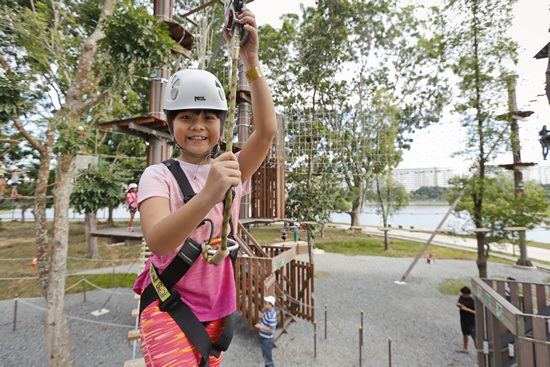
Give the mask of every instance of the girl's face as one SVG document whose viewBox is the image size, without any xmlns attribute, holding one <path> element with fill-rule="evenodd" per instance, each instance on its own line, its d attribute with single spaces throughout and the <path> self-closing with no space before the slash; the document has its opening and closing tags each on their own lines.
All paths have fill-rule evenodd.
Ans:
<svg viewBox="0 0 550 367">
<path fill-rule="evenodd" d="M 220 137 L 220 120 L 214 113 L 208 112 L 197 112 L 193 110 L 187 110 L 179 113 L 173 120 L 174 134 L 176 140 L 181 147 L 191 153 L 200 154 L 211 150 L 216 144 Z M 180 159 L 189 163 L 202 162 L 204 157 L 195 158 L 188 155 L 182 151 Z"/>
<path fill-rule="evenodd" d="M 137 187 L 136 189 L 135 187 L 131 189 L 131 192 L 137 192 Z"/>
</svg>

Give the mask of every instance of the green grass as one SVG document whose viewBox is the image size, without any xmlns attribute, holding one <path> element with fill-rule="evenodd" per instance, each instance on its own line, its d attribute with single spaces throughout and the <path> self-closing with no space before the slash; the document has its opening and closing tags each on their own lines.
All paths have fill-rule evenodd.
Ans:
<svg viewBox="0 0 550 367">
<path fill-rule="evenodd" d="M 471 279 L 466 278 L 456 279 L 448 278 L 439 284 L 439 289 L 442 294 L 447 295 L 460 295 L 460 290 L 465 286 L 471 287 Z"/>
<path fill-rule="evenodd" d="M 80 280 L 83 276 L 72 276 L 72 272 L 82 270 L 103 268 L 118 265 L 132 264 L 140 254 L 140 246 L 107 246 L 106 239 L 98 238 L 98 248 L 101 258 L 109 261 L 92 261 L 85 258 L 88 248 L 88 244 L 84 239 L 82 222 L 71 222 L 69 228 L 69 243 L 68 254 L 67 265 L 69 272 L 66 288 Z M 12 261 L 0 261 L 0 278 L 10 278 L 33 277 L 37 276 L 36 268 L 30 268 L 31 260 L 35 254 L 34 227 L 34 222 L 23 223 L 15 221 L 2 223 L 3 230 L 0 234 L 0 244 L 11 243 L 6 246 L 0 246 L 0 259 L 23 259 Z M 0 281 L 0 299 L 11 299 L 17 294 L 22 297 L 37 297 L 42 296 L 38 285 L 38 281 L 33 278 L 28 280 L 18 280 Z M 111 274 L 87 276 L 88 280 L 102 287 L 112 287 L 113 279 L 112 272 Z M 132 286 L 135 275 L 128 275 L 122 286 L 127 287 Z M 127 227 L 128 222 L 115 222 L 116 227 Z M 51 236 L 53 223 L 49 222 L 48 231 Z M 77 286 L 73 292 L 82 291 L 82 286 Z M 123 275 L 117 274 L 117 279 Z M 104 224 L 97 227 L 104 228 Z M 85 288 L 89 290 L 91 286 Z"/>
<path fill-rule="evenodd" d="M 11 299 L 16 296 L 23 297 L 39 297 L 43 296 L 40 289 L 37 279 L 30 279 L 26 280 L 6 281 L 0 281 L 0 288 L 4 290 L 0 294 L 0 300 Z M 65 287 L 67 289 L 85 278 L 90 282 L 101 288 L 114 288 L 112 274 L 98 274 L 96 275 L 77 276 L 77 275 L 67 277 Z M 119 273 L 115 275 L 115 281 L 119 288 L 131 288 L 137 278 L 137 274 L 130 273 L 126 274 Z M 82 283 L 66 291 L 65 294 L 71 294 L 80 293 L 84 290 Z M 86 291 L 97 290 L 96 288 L 86 283 Z"/>
</svg>

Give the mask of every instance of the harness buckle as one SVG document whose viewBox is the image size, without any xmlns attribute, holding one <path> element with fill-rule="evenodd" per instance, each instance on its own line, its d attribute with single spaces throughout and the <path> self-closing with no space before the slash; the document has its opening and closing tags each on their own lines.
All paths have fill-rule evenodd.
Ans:
<svg viewBox="0 0 550 367">
<path fill-rule="evenodd" d="M 177 305 L 181 298 L 181 296 L 178 292 L 177 290 L 171 289 L 169 298 L 164 301 L 165 302 L 159 301 L 159 308 L 162 312 L 166 312 L 171 310 Z"/>
</svg>

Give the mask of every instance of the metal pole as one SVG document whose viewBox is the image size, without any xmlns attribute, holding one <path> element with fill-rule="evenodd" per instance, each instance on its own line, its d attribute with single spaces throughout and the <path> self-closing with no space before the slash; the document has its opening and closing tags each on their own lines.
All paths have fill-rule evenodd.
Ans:
<svg viewBox="0 0 550 367">
<path fill-rule="evenodd" d="M 363 319 L 363 310 L 361 310 L 361 334 L 360 338 L 361 342 L 361 347 L 363 344 L 363 326 L 364 328 Z"/>
<path fill-rule="evenodd" d="M 436 235 L 438 231 L 443 225 L 454 210 L 464 195 L 465 193 L 465 189 L 463 189 L 453 203 L 446 214 L 432 234 L 422 249 L 418 254 L 401 279 L 400 282 L 404 282 L 407 276 L 423 254 L 424 252 L 431 243 L 433 239 Z"/>
<path fill-rule="evenodd" d="M 325 304 L 325 339 L 327 339 L 327 304 Z"/>
<path fill-rule="evenodd" d="M 316 324 L 317 326 L 316 321 L 312 322 L 314 323 L 314 360 L 316 357 Z"/>
<path fill-rule="evenodd" d="M 359 327 L 359 367 L 363 366 L 362 365 L 362 327 Z"/>
<path fill-rule="evenodd" d="M 13 325 L 14 323 L 13 330 L 14 331 L 16 330 L 17 314 L 17 303 L 18 299 L 16 294 L 16 297 L 14 301 L 14 318 Z"/>
<path fill-rule="evenodd" d="M 83 289 L 83 301 L 85 304 L 86 300 L 86 295 L 85 282 L 83 278 L 81 281 Z"/>
<path fill-rule="evenodd" d="M 388 337 L 389 349 L 389 367 L 393 366 L 392 365 L 391 356 L 391 337 Z"/>
<path fill-rule="evenodd" d="M 115 266 L 113 266 L 113 288 L 116 288 L 116 279 Z"/>
</svg>

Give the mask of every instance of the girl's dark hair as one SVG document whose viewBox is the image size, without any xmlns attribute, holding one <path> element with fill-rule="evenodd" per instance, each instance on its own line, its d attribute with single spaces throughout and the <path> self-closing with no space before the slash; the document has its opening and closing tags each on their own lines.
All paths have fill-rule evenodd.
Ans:
<svg viewBox="0 0 550 367">
<path fill-rule="evenodd" d="M 205 114 L 210 113 L 214 114 L 215 115 L 221 120 L 223 115 L 225 111 L 218 110 L 200 109 L 194 109 L 196 110 L 192 110 L 194 115 L 199 115 L 204 112 Z M 188 110 L 177 110 L 175 111 L 166 111 L 168 112 L 167 117 L 168 121 L 171 122 L 175 119 L 178 114 L 185 111 L 190 111 Z"/>
</svg>

